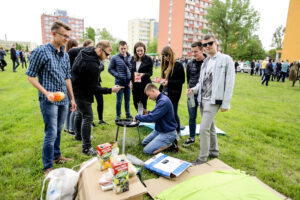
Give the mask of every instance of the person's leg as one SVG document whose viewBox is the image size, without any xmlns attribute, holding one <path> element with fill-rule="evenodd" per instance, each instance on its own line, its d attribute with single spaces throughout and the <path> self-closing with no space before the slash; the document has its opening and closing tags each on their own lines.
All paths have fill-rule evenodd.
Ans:
<svg viewBox="0 0 300 200">
<path fill-rule="evenodd" d="M 74 124 L 75 119 L 74 121 L 75 117 L 75 112 L 77 111 L 72 111 L 70 115 L 70 117 L 69 121 L 70 119 L 69 124 L 69 132 L 74 132 L 74 126 L 75 122 Z"/>
<path fill-rule="evenodd" d="M 117 98 L 116 105 L 116 119 L 120 118 L 121 116 L 121 108 L 123 96 L 124 90 L 124 88 L 122 88 L 122 90 L 121 88 L 117 94 L 116 93 Z"/>
<path fill-rule="evenodd" d="M 146 135 L 146 139 L 145 137 L 143 141 L 142 140 L 142 145 L 145 146 L 153 140 L 158 134 L 158 132 L 154 130 L 147 136 Z"/>
<path fill-rule="evenodd" d="M 82 147 L 83 151 L 90 149 L 91 145 L 91 137 L 90 139 L 91 133 L 91 128 L 93 120 L 93 113 L 91 103 L 83 101 L 77 101 L 77 107 L 82 116 L 81 132 L 82 142 Z"/>
<path fill-rule="evenodd" d="M 67 114 L 69 106 L 69 104 L 65 104 L 67 105 L 59 105 L 58 108 L 57 125 L 57 135 L 56 139 L 54 143 L 54 159 L 56 159 L 60 157 L 61 153 L 60 149 L 61 133 L 64 123 L 66 119 Z"/>
<path fill-rule="evenodd" d="M 282 82 L 285 82 L 286 75 L 285 71 L 282 75 Z"/>
<path fill-rule="evenodd" d="M 16 69 L 15 64 L 16 66 L 16 61 L 14 60 L 12 60 L 13 66 L 13 72 L 17 71 L 14 69 Z"/>
<path fill-rule="evenodd" d="M 147 110 L 147 102 L 148 98 L 146 94 L 144 92 L 144 87 L 143 90 L 141 97 L 141 101 L 143 105 L 144 110 Z"/>
<path fill-rule="evenodd" d="M 191 138 L 195 138 L 196 130 L 196 124 L 197 112 L 198 106 L 197 97 L 195 94 L 195 107 L 189 108 L 191 107 L 188 107 L 189 117 L 189 124 L 190 136 Z"/>
<path fill-rule="evenodd" d="M 134 88 L 132 92 L 133 98 L 134 108 L 135 106 L 136 111 L 138 111 L 138 107 L 139 97 L 139 90 L 138 92 L 136 88 Z"/>
<path fill-rule="evenodd" d="M 270 75 L 265 75 L 266 79 L 265 77 L 266 81 L 266 86 L 268 86 L 268 83 L 270 79 Z"/>
<path fill-rule="evenodd" d="M 71 104 L 69 104 L 69 108 L 67 114 L 66 121 L 65 122 L 65 126 L 64 130 L 67 131 L 69 131 L 70 123 L 69 124 L 70 120 L 70 116 L 71 112 L 70 110 Z"/>
<path fill-rule="evenodd" d="M 21 60 L 22 68 L 23 70 L 24 68 L 24 64 L 23 60 Z"/>
<path fill-rule="evenodd" d="M 17 69 L 20 64 L 18 58 L 16 61 L 17 65 L 15 67 L 15 71 Z"/>
<path fill-rule="evenodd" d="M 214 121 L 215 116 L 220 106 L 218 105 L 212 104 L 211 105 L 209 101 L 206 101 L 201 103 L 201 107 L 200 108 L 202 116 L 200 128 L 200 155 L 198 156 L 198 160 L 203 162 L 207 161 L 207 158 L 209 154 L 210 145 L 211 133 L 211 127 Z"/>
<path fill-rule="evenodd" d="M 177 127 L 176 130 L 179 135 L 180 131 L 180 120 L 178 114 L 178 102 L 172 102 L 173 107 L 175 116 L 175 119 L 177 123 Z"/>
<path fill-rule="evenodd" d="M 213 121 L 211 125 L 210 132 L 210 144 L 209 155 L 212 157 L 216 157 L 214 158 L 218 157 L 219 153 L 219 149 L 218 145 L 217 134 L 216 132 L 214 120 Z"/>
<path fill-rule="evenodd" d="M 130 96 L 131 94 L 129 85 L 128 87 L 127 85 L 124 89 L 124 96 L 125 106 L 126 118 L 132 117 L 130 113 Z"/>
<path fill-rule="evenodd" d="M 43 144 L 42 159 L 44 168 L 42 169 L 45 171 L 50 168 L 53 168 L 54 152 L 54 143 L 56 142 L 57 138 L 57 131 L 58 133 L 57 127 L 58 123 L 57 125 L 58 119 L 57 121 L 58 115 L 58 106 L 44 100 L 40 101 L 40 107 L 45 127 L 44 131 L 45 131 L 44 143 Z M 56 154 L 59 153 L 57 148 L 56 150 Z"/>
<path fill-rule="evenodd" d="M 80 140 L 80 141 L 82 140 L 81 135 L 82 118 L 82 114 L 78 111 L 78 103 L 77 105 L 77 109 L 73 112 L 75 112 L 74 124 L 75 138 L 76 140 Z"/>
<path fill-rule="evenodd" d="M 100 94 L 95 94 L 95 96 L 97 103 L 97 110 L 99 122 L 101 120 L 102 122 L 103 118 L 103 94 L 102 94 L 98 93 Z"/>
<path fill-rule="evenodd" d="M 160 149 L 164 149 L 168 147 L 171 145 L 176 138 L 177 133 L 176 133 L 175 129 L 174 131 L 167 133 L 160 133 L 156 131 L 157 136 L 153 138 L 153 140 L 148 143 L 143 149 L 144 153 L 149 154 L 157 153 L 159 152 L 155 152 Z M 165 148 L 163 148 L 164 146 Z"/>
<path fill-rule="evenodd" d="M 5 70 L 4 69 L 7 65 L 6 61 L 4 60 L 2 60 L 2 67 L 4 72 Z"/>
</svg>

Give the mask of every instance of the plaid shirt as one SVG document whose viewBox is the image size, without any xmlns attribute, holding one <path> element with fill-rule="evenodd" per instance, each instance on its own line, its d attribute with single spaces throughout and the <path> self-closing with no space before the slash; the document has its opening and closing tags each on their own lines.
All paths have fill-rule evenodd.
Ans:
<svg viewBox="0 0 300 200">
<path fill-rule="evenodd" d="M 62 47 L 60 47 L 60 52 L 58 52 L 56 48 L 50 43 L 48 43 L 36 49 L 32 52 L 29 68 L 26 73 L 28 76 L 35 77 L 37 76 L 40 84 L 49 92 L 56 92 L 61 91 L 68 95 L 66 85 L 66 79 L 71 79 L 70 68 L 70 64 L 69 57 Z M 65 105 L 70 101 L 66 98 L 59 102 L 55 102 L 54 104 L 59 105 Z M 44 94 L 39 91 L 39 100 L 47 100 L 47 98 Z"/>
</svg>

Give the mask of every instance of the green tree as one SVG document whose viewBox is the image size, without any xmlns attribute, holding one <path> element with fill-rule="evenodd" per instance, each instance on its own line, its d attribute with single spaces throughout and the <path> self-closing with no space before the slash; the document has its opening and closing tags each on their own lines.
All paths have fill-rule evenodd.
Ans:
<svg viewBox="0 0 300 200">
<path fill-rule="evenodd" d="M 282 49 L 283 42 L 283 38 L 285 31 L 285 29 L 282 24 L 281 26 L 277 27 L 274 33 L 273 34 L 272 43 L 272 47 L 275 47 L 277 49 Z"/>
<path fill-rule="evenodd" d="M 248 40 L 243 44 L 238 46 L 239 47 L 235 50 L 233 55 L 234 59 L 243 60 L 250 60 L 248 61 L 255 60 L 260 60 L 265 58 L 266 56 L 265 50 L 263 49 L 262 44 L 257 35 L 254 35 L 253 37 Z"/>
<path fill-rule="evenodd" d="M 24 48 L 22 44 L 16 43 L 16 50 L 22 50 L 20 49 Z"/>
<path fill-rule="evenodd" d="M 81 39 L 81 43 L 82 42 L 87 39 L 91 39 L 95 44 L 95 38 L 96 34 L 94 28 L 90 27 L 86 27 L 88 28 L 85 28 L 85 30 L 83 34 L 83 38 Z"/>
<path fill-rule="evenodd" d="M 276 49 L 272 49 L 268 51 L 267 56 L 271 59 L 276 59 Z"/>
<path fill-rule="evenodd" d="M 258 23 L 260 18 L 258 12 L 253 9 L 250 5 L 250 0 L 224 0 L 213 0 L 212 6 L 207 9 L 207 13 L 206 17 L 208 24 L 208 29 L 204 30 L 204 32 L 213 32 L 217 37 L 220 41 L 221 48 L 224 53 L 231 55 L 235 49 L 239 48 L 240 45 L 244 45 L 258 27 Z"/>
<path fill-rule="evenodd" d="M 112 47 L 112 50 L 111 55 L 114 55 L 118 53 L 118 44 L 119 40 L 113 37 L 113 35 L 109 33 L 109 31 L 105 28 L 101 29 L 97 29 L 96 33 L 96 37 L 98 41 L 103 40 L 107 40 L 111 43 Z"/>
<path fill-rule="evenodd" d="M 150 41 L 147 45 L 147 53 L 157 53 L 158 40 L 157 37 L 154 37 L 153 40 Z"/>
</svg>

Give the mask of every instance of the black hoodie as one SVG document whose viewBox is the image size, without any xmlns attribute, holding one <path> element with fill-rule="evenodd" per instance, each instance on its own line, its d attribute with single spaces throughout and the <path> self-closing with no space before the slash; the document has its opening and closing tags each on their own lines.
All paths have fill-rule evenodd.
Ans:
<svg viewBox="0 0 300 200">
<path fill-rule="evenodd" d="M 76 100 L 83 100 L 92 103 L 94 100 L 93 96 L 98 93 L 105 94 L 111 94 L 112 91 L 111 88 L 104 88 L 100 86 L 100 72 L 103 67 L 96 52 L 94 47 L 86 47 L 80 51 L 73 65 L 72 70 L 72 82 L 74 95 Z"/>
</svg>

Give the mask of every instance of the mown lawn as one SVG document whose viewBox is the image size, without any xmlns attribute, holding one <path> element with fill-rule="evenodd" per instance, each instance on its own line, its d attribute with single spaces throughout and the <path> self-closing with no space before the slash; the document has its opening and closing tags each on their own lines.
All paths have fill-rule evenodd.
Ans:
<svg viewBox="0 0 300 200">
<path fill-rule="evenodd" d="M 218 158 L 234 168 L 240 169 L 251 175 L 256 176 L 264 182 L 283 194 L 293 199 L 300 199 L 300 89 L 298 82 L 296 87 L 292 88 L 291 83 L 271 82 L 269 87 L 261 86 L 259 77 L 251 77 L 247 74 L 237 74 L 236 81 L 230 112 L 218 113 L 216 119 L 216 125 L 228 134 L 219 138 L 220 154 Z M 0 71 L 0 199 L 39 199 L 43 178 L 41 154 L 44 132 L 44 128 L 37 97 L 37 90 L 28 83 L 25 71 L 21 66 L 17 69 L 17 73 L 12 72 L 12 65 L 10 61 L 5 73 Z M 104 118 L 110 125 L 94 127 L 92 131 L 94 148 L 99 144 L 114 140 L 116 129 L 114 123 L 116 98 L 114 94 L 104 96 Z M 61 147 L 63 155 L 74 159 L 74 163 L 69 163 L 61 166 L 70 168 L 90 158 L 81 153 L 81 144 L 73 139 L 69 134 L 62 133 Z M 138 144 L 137 129 L 128 129 L 127 151 L 143 160 L 150 158 L 142 153 L 142 148 Z M 187 136 L 180 141 L 180 153 L 166 153 L 168 154 L 189 161 L 195 160 L 199 152 L 199 137 L 197 137 L 197 143 L 187 148 L 183 148 L 182 144 Z M 188 114 L 185 93 L 184 89 L 180 102 L 179 113 L 182 124 L 188 125 Z M 115 81 L 106 69 L 102 74 L 103 86 L 111 87 Z M 153 178 L 157 176 L 144 169 L 143 179 Z M 144 138 L 151 130 L 142 126 L 141 132 Z M 96 104 L 93 104 L 95 121 L 97 122 Z M 149 101 L 149 109 L 154 108 L 155 103 Z M 136 114 L 132 103 L 131 105 L 132 115 Z M 159 75 L 159 69 L 156 69 L 154 77 Z M 200 116 L 196 121 L 200 123 Z M 121 113 L 125 116 L 124 109 Z M 55 168 L 61 167 L 55 164 Z M 149 195 L 144 197 L 149 199 Z"/>
</svg>

